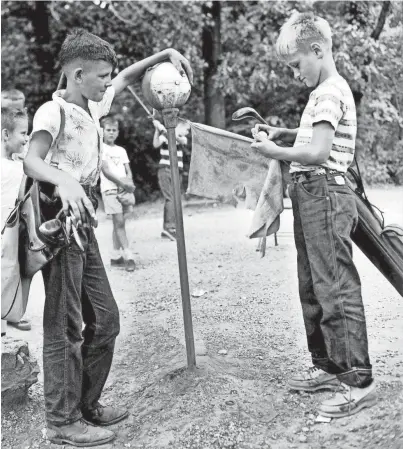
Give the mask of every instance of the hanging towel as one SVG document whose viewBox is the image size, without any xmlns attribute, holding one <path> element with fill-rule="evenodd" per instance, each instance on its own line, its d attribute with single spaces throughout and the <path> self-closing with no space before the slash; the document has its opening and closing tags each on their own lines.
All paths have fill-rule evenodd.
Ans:
<svg viewBox="0 0 403 449">
<path fill-rule="evenodd" d="M 221 201 L 235 203 L 240 199 L 244 199 L 246 207 L 254 211 L 251 225 L 247 235 L 250 238 L 263 238 L 278 231 L 280 223 L 280 215 L 284 208 L 283 204 L 282 169 L 280 162 L 263 156 L 250 146 L 253 140 L 243 136 L 220 129 L 196 123 L 191 123 L 192 139 L 192 153 L 189 174 L 188 193 Z"/>
</svg>

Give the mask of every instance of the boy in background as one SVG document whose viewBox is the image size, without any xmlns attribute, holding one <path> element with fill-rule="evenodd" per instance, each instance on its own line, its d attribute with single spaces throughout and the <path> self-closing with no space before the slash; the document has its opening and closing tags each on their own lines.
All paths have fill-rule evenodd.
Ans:
<svg viewBox="0 0 403 449">
<path fill-rule="evenodd" d="M 132 253 L 130 249 L 125 227 L 125 215 L 128 211 L 126 206 L 122 205 L 118 198 L 118 194 L 123 191 L 133 194 L 135 190 L 132 178 L 132 174 L 126 150 L 122 147 L 114 144 L 119 134 L 119 121 L 110 115 L 102 120 L 102 124 L 104 135 L 103 159 L 101 177 L 101 190 L 106 214 L 111 214 L 113 222 L 113 231 L 112 235 L 113 243 L 113 253 L 111 259 L 111 266 L 121 267 L 125 265 L 126 271 L 131 272 L 135 270 L 135 264 Z"/>
<path fill-rule="evenodd" d="M 7 90 L 3 90 L 1 93 L 1 106 L 4 107 L 11 107 L 17 109 L 23 109 L 25 106 L 25 97 L 24 93 L 19 90 L 15 89 L 9 89 Z"/>
<path fill-rule="evenodd" d="M 2 97 L 1 118 L 1 217 L 2 229 L 5 222 L 15 205 L 23 175 L 23 169 L 22 162 L 16 156 L 21 155 L 24 151 L 25 146 L 28 140 L 28 118 L 26 110 L 22 108 L 20 109 L 15 108 L 12 101 L 5 102 L 10 106 L 4 107 Z M 31 325 L 28 320 L 22 319 L 18 322 L 7 321 L 8 324 L 20 330 L 27 331 L 31 329 Z M 5 327 L 6 323 L 2 321 L 2 335 L 6 333 Z M 21 105 L 19 100 L 16 104 Z"/>
<path fill-rule="evenodd" d="M 292 161 L 290 171 L 293 181 L 289 189 L 294 215 L 294 233 L 297 255 L 299 291 L 309 350 L 311 354 L 313 366 L 289 379 L 290 389 L 309 391 L 324 389 L 338 390 L 334 397 L 323 402 L 318 408 L 321 415 L 335 418 L 349 415 L 376 404 L 376 393 L 368 351 L 368 342 L 360 279 L 352 258 L 352 245 L 351 234 L 357 224 L 358 216 L 354 194 L 346 184 L 345 174 L 354 157 L 357 127 L 355 103 L 348 83 L 338 74 L 332 54 L 332 39 L 330 26 L 325 20 L 310 14 L 295 14 L 283 25 L 276 46 L 277 54 L 292 68 L 295 77 L 313 89 L 298 129 L 281 129 L 259 124 L 251 131 L 257 141 L 251 145 L 269 158 Z M 280 147 L 274 143 L 275 138 L 294 144 L 289 147 Z M 268 131 L 268 139 L 256 133 L 260 130 Z"/>
<path fill-rule="evenodd" d="M 158 178 L 159 186 L 164 198 L 163 225 L 163 229 L 161 233 L 161 238 L 167 238 L 173 241 L 176 241 L 176 229 L 175 212 L 173 198 L 173 187 L 172 185 L 169 152 L 168 145 L 167 131 L 163 124 L 157 120 L 153 120 L 155 131 L 153 139 L 153 147 L 160 150 L 160 158 L 158 172 Z M 182 183 L 183 159 L 183 147 L 187 144 L 186 129 L 178 125 L 175 130 L 176 138 L 180 186 Z"/>
<path fill-rule="evenodd" d="M 115 438 L 115 433 L 102 427 L 115 424 L 127 417 L 128 412 L 120 401 L 114 406 L 103 406 L 99 401 L 112 364 L 116 337 L 120 330 L 119 311 L 110 287 L 93 228 L 97 223 L 95 211 L 97 206 L 95 191 L 102 165 L 102 131 L 99 120 L 108 114 L 114 97 L 129 85 L 137 82 L 149 67 L 168 60 L 185 76 L 185 70 L 192 81 L 192 72 L 188 61 L 174 49 L 167 49 L 129 66 L 112 79 L 112 74 L 117 64 L 117 56 L 110 44 L 85 30 L 74 30 L 66 38 L 61 47 L 59 61 L 67 81 L 66 88 L 55 92 L 50 101 L 42 105 L 35 114 L 28 153 L 24 161 L 24 170 L 29 177 L 55 185 L 60 202 L 54 209 L 55 216 L 62 206 L 65 212 L 72 215 L 77 226 L 82 248 L 74 240 L 69 247 L 63 249 L 42 270 L 45 288 L 43 364 L 47 435 L 51 443 L 90 447 L 110 442 Z M 63 134 L 57 139 L 62 123 L 62 109 L 65 117 Z"/>
</svg>

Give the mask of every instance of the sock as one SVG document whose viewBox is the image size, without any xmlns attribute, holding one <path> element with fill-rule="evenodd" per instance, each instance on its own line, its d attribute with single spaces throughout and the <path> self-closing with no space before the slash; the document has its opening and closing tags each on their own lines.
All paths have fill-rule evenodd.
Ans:
<svg viewBox="0 0 403 449">
<path fill-rule="evenodd" d="M 122 251 L 122 254 L 125 259 L 126 260 L 133 259 L 133 255 L 131 250 L 128 248 L 127 248 Z"/>
<path fill-rule="evenodd" d="M 113 249 L 111 252 L 111 259 L 115 260 L 119 259 L 122 255 L 121 250 L 119 250 Z"/>
</svg>

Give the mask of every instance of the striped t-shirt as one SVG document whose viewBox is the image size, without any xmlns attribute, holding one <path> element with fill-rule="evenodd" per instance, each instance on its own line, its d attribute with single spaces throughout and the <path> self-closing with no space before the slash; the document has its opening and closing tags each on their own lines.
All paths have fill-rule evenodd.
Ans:
<svg viewBox="0 0 403 449">
<path fill-rule="evenodd" d="M 345 79 L 338 75 L 328 78 L 315 89 L 310 95 L 309 100 L 302 115 L 300 125 L 294 145 L 293 147 L 311 143 L 313 131 L 313 124 L 324 121 L 329 122 L 335 130 L 335 134 L 328 160 L 320 166 L 336 170 L 342 172 L 346 172 L 354 157 L 356 133 L 357 129 L 356 110 L 353 96 L 350 88 Z M 303 165 L 293 161 L 289 172 L 308 171 L 318 168 L 318 165 Z"/>
<path fill-rule="evenodd" d="M 162 144 L 160 148 L 160 159 L 159 163 L 160 167 L 170 167 L 169 151 L 168 146 L 168 141 L 166 137 L 162 135 L 160 135 L 160 142 L 162 142 Z M 178 166 L 181 171 L 183 168 L 183 152 L 180 148 L 180 146 L 177 141 L 177 150 Z"/>
</svg>

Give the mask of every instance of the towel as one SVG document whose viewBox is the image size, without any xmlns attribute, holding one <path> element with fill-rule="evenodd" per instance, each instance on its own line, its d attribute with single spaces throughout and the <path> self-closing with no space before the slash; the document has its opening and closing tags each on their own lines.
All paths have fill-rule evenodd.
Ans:
<svg viewBox="0 0 403 449">
<path fill-rule="evenodd" d="M 189 173 L 188 193 L 235 204 L 241 199 L 245 199 L 245 206 L 254 211 L 251 225 L 247 235 L 250 238 L 264 238 L 262 252 L 264 253 L 265 237 L 278 231 L 280 224 L 280 215 L 284 208 L 283 201 L 283 182 L 282 167 L 279 161 L 264 157 L 251 147 L 252 139 L 220 129 L 196 123 L 191 123 L 192 139 L 192 154 Z"/>
</svg>

